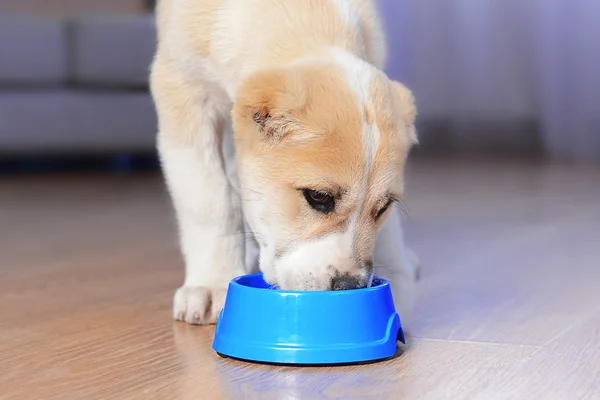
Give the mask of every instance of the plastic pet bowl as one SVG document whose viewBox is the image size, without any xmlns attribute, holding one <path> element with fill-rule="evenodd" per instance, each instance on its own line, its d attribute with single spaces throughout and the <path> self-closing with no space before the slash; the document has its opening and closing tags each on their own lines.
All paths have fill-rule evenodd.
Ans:
<svg viewBox="0 0 600 400">
<path fill-rule="evenodd" d="M 371 287 L 362 289 L 331 291 L 289 291 L 277 290 L 263 280 L 262 274 L 252 274 L 235 278 L 230 282 L 224 306 L 217 323 L 213 345 L 213 349 L 221 355 L 250 361 L 291 364 L 333 364 L 371 361 L 390 357 L 395 354 L 397 341 L 405 342 L 399 316 L 395 310 L 389 283 L 385 280 L 375 277 Z"/>
</svg>

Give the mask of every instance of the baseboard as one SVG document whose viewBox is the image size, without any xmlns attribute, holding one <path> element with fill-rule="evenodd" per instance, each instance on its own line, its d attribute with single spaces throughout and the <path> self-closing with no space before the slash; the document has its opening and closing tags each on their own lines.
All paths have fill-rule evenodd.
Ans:
<svg viewBox="0 0 600 400">
<path fill-rule="evenodd" d="M 420 144 L 414 148 L 415 156 L 450 156 L 520 158 L 540 158 L 542 154 L 542 143 L 540 136 L 539 124 L 536 120 L 479 119 L 455 121 L 450 119 L 432 118 L 420 118 L 417 125 Z"/>
</svg>

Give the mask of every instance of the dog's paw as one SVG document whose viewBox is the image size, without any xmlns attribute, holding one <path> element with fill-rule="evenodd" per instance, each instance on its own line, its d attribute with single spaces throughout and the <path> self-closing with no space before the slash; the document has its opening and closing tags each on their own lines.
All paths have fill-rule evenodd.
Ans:
<svg viewBox="0 0 600 400">
<path fill-rule="evenodd" d="M 414 272 L 415 280 L 419 281 L 421 277 L 421 269 L 422 269 L 420 260 L 416 253 L 410 248 L 407 245 L 406 249 L 407 255 L 410 265 L 414 268 Z"/>
<path fill-rule="evenodd" d="M 175 320 L 187 322 L 191 324 L 201 325 L 216 324 L 220 312 L 224 304 L 227 289 L 218 287 L 190 286 L 182 286 L 176 292 L 174 298 L 174 306 L 173 311 Z"/>
</svg>

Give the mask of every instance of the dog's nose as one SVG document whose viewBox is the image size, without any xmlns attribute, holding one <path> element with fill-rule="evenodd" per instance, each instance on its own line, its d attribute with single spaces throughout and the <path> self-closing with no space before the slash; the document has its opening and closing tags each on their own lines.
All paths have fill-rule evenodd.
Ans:
<svg viewBox="0 0 600 400">
<path fill-rule="evenodd" d="M 344 290 L 355 289 L 361 287 L 361 283 L 359 278 L 347 274 L 332 278 L 331 286 L 332 290 Z"/>
</svg>

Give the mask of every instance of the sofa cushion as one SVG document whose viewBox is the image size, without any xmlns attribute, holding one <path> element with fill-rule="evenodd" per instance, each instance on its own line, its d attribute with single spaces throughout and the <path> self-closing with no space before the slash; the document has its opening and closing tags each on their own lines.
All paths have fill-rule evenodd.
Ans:
<svg viewBox="0 0 600 400">
<path fill-rule="evenodd" d="M 148 93 L 134 92 L 48 90 L 40 91 L 0 91 L 0 154 L 62 152 L 60 153 L 151 151 L 155 148 L 156 124 L 156 117 L 152 101 Z"/>
<path fill-rule="evenodd" d="M 25 14 L 11 13 L 0 13 L 0 85 L 18 86 L 23 85 L 29 86 L 44 85 L 59 85 L 65 82 L 68 76 L 67 66 L 68 62 L 66 32 L 65 27 L 57 20 L 52 20 Z"/>
<path fill-rule="evenodd" d="M 72 20 L 70 27 L 72 59 L 72 78 L 75 83 L 86 86 L 129 87 L 147 87 L 149 69 L 156 46 L 156 36 L 154 24 L 154 19 L 152 15 L 142 15 L 140 16 L 103 16 L 83 17 Z"/>
</svg>

